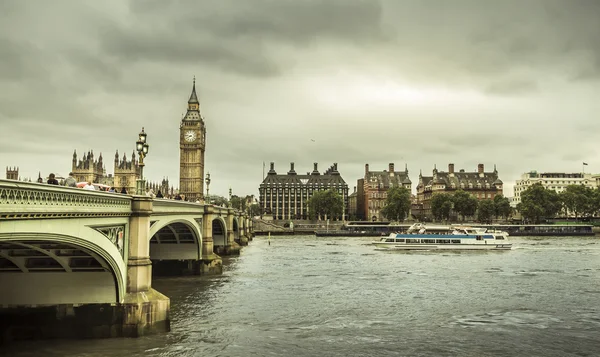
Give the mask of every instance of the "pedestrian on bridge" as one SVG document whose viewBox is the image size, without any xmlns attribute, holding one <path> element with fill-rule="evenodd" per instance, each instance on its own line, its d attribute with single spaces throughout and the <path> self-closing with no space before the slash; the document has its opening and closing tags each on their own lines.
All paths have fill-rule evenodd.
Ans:
<svg viewBox="0 0 600 357">
<path fill-rule="evenodd" d="M 59 183 L 57 179 L 56 181 L 55 174 L 51 173 L 49 175 L 49 179 L 47 180 L 47 184 L 58 185 L 59 185 Z"/>
<path fill-rule="evenodd" d="M 68 177 L 66 178 L 64 182 L 64 186 L 77 188 L 77 182 L 75 178 L 74 177 L 73 172 L 70 172 Z"/>
</svg>

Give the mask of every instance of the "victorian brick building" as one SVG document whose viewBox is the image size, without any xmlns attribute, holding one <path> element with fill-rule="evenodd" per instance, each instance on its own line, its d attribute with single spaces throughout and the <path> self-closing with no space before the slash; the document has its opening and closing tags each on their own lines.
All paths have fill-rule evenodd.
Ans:
<svg viewBox="0 0 600 357">
<path fill-rule="evenodd" d="M 503 193 L 503 183 L 499 178 L 495 165 L 493 172 L 484 172 L 484 164 L 479 164 L 476 172 L 465 172 L 464 168 L 455 173 L 454 164 L 448 164 L 448 172 L 440 171 L 434 166 L 432 176 L 423 176 L 420 172 L 417 187 L 417 203 L 421 212 L 413 212 L 413 215 L 423 218 L 431 218 L 431 199 L 434 193 L 448 193 L 452 194 L 458 190 L 462 190 L 472 195 L 479 200 L 488 199 L 494 199 L 495 196 Z"/>
<path fill-rule="evenodd" d="M 369 171 L 369 164 L 365 164 L 365 176 L 357 181 L 358 190 L 357 193 L 357 218 L 361 220 L 377 221 L 386 220 L 381 213 L 381 210 L 385 205 L 387 197 L 387 191 L 392 187 L 403 187 L 411 190 L 412 183 L 408 175 L 408 171 L 407 167 L 402 171 L 395 171 L 394 167 L 394 163 L 389 163 L 388 170 L 378 171 Z"/>
<path fill-rule="evenodd" d="M 269 171 L 259 188 L 259 202 L 263 215 L 270 216 L 279 220 L 283 219 L 287 220 L 296 219 L 309 219 L 309 214 L 307 201 L 315 192 L 333 189 L 343 198 L 343 203 L 344 211 L 340 217 L 328 217 L 334 219 L 345 219 L 348 202 L 348 186 L 337 170 L 337 163 L 335 163 L 322 174 L 318 170 L 318 164 L 314 162 L 314 168 L 312 172 L 307 172 L 305 176 L 297 174 L 294 169 L 294 163 L 291 163 L 289 171 L 285 174 L 277 174 L 274 167 L 274 163 L 271 162 Z"/>
</svg>

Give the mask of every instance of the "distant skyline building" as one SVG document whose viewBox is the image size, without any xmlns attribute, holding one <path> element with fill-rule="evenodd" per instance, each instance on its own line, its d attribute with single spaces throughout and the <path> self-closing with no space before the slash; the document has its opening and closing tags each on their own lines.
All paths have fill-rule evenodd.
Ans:
<svg viewBox="0 0 600 357">
<path fill-rule="evenodd" d="M 137 181 L 140 177 L 140 170 L 139 163 L 136 157 L 135 151 L 132 151 L 131 160 L 127 160 L 125 152 L 121 160 L 119 157 L 118 149 L 115 154 L 114 163 L 114 177 L 112 186 L 121 191 L 124 187 L 128 193 L 134 194 L 136 190 L 136 185 Z"/>
<path fill-rule="evenodd" d="M 104 165 L 101 152 L 97 160 L 94 157 L 93 149 L 83 154 L 82 158 L 78 160 L 78 156 L 76 150 L 74 150 L 72 161 L 72 169 L 71 169 L 77 182 L 86 182 L 99 183 L 106 175 L 106 171 Z"/>
<path fill-rule="evenodd" d="M 19 167 L 6 167 L 6 179 L 9 180 L 19 180 Z"/>
<path fill-rule="evenodd" d="M 318 163 L 314 163 L 314 167 L 312 172 L 307 172 L 305 176 L 297 174 L 294 168 L 294 162 L 290 163 L 290 170 L 285 174 L 279 174 L 275 171 L 274 162 L 271 162 L 269 171 L 259 187 L 259 202 L 263 215 L 270 216 L 277 220 L 309 219 L 309 211 L 307 202 L 315 192 L 333 189 L 343 198 L 343 212 L 341 216 L 337 217 L 327 217 L 331 219 L 345 219 L 347 214 L 348 200 L 348 186 L 339 172 L 337 166 L 336 162 L 322 174 L 318 170 Z"/>
<path fill-rule="evenodd" d="M 514 207 L 521 202 L 521 196 L 523 192 L 532 185 L 536 183 L 541 183 L 544 188 L 553 190 L 559 193 L 565 190 L 566 187 L 570 185 L 583 185 L 590 188 L 594 188 L 598 187 L 598 175 L 593 175 L 590 173 L 571 173 L 549 172 L 539 173 L 534 170 L 529 172 L 522 174 L 520 179 L 516 180 L 514 187 L 513 186 L 514 196 L 511 203 Z"/>
</svg>

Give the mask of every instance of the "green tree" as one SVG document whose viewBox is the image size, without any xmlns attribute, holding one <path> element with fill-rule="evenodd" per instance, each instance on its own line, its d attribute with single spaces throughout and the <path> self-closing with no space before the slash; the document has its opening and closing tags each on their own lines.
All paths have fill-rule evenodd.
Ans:
<svg viewBox="0 0 600 357">
<path fill-rule="evenodd" d="M 387 194 L 386 202 L 384 207 L 381 211 L 384 216 L 389 220 L 402 221 L 407 217 L 410 211 L 411 205 L 411 194 L 409 190 L 403 187 L 395 186 L 388 189 Z"/>
<path fill-rule="evenodd" d="M 227 206 L 228 202 L 228 200 L 224 197 L 216 195 L 212 195 L 208 196 L 206 201 L 209 202 L 214 205 L 220 206 L 224 205 Z"/>
<path fill-rule="evenodd" d="M 232 195 L 231 198 L 230 202 L 230 206 L 233 208 L 242 210 L 245 209 L 245 200 L 242 198 L 236 195 Z"/>
<path fill-rule="evenodd" d="M 453 207 L 452 196 L 446 193 L 434 193 L 431 199 L 431 211 L 434 219 L 439 220 L 449 219 L 451 211 Z"/>
<path fill-rule="evenodd" d="M 509 199 L 505 197 L 502 195 L 496 195 L 494 198 L 493 202 L 494 202 L 495 211 L 494 215 L 497 217 L 501 217 L 505 219 L 511 214 L 512 208 L 511 208 Z"/>
<path fill-rule="evenodd" d="M 593 217 L 597 216 L 599 211 L 600 211 L 600 188 L 598 188 L 591 190 L 591 195 L 592 195 L 591 199 L 591 203 L 589 209 L 588 215 L 592 217 Z"/>
<path fill-rule="evenodd" d="M 462 190 L 457 190 L 452 197 L 453 204 L 453 208 L 456 213 L 462 216 L 463 222 L 466 217 L 470 217 L 475 215 L 477 208 L 477 199 L 472 195 Z"/>
<path fill-rule="evenodd" d="M 562 191 L 559 195 L 566 214 L 571 213 L 577 218 L 582 215 L 593 215 L 595 210 L 594 197 L 595 193 L 594 190 L 583 185 L 568 185 L 564 191 Z"/>
<path fill-rule="evenodd" d="M 317 191 L 308 199 L 308 206 L 310 218 L 313 219 L 324 217 L 325 219 L 332 218 L 341 217 L 343 210 L 343 198 L 335 191 L 330 189 L 325 191 Z"/>
<path fill-rule="evenodd" d="M 558 194 L 554 191 L 545 189 L 541 183 L 535 183 L 522 192 L 521 197 L 521 201 L 517 206 L 517 208 L 521 213 L 524 218 L 535 224 L 539 224 L 543 218 L 553 218 L 561 209 L 562 204 Z"/>
<path fill-rule="evenodd" d="M 248 206 L 248 214 L 252 217 L 261 215 L 261 209 L 259 204 L 258 203 L 254 203 Z"/>
<path fill-rule="evenodd" d="M 478 202 L 477 218 L 480 222 L 487 223 L 491 223 L 493 218 L 495 214 L 495 206 L 494 201 L 487 199 L 483 199 Z"/>
</svg>

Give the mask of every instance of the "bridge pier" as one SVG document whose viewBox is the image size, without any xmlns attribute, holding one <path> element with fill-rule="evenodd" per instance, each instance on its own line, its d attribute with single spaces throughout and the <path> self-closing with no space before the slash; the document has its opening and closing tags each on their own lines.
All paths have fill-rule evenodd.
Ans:
<svg viewBox="0 0 600 357">
<path fill-rule="evenodd" d="M 122 304 L 123 311 L 122 336 L 127 337 L 136 337 L 155 332 L 165 332 L 170 331 L 170 320 L 169 316 L 170 304 L 170 299 L 151 287 L 152 271 L 152 263 L 149 256 L 149 244 L 150 216 L 152 212 L 152 199 L 144 196 L 134 196 L 132 203 L 132 214 L 130 220 L 127 278 L 127 293 Z"/>
<path fill-rule="evenodd" d="M 233 228 L 234 224 L 234 213 L 235 213 L 233 208 L 227 208 L 227 227 L 226 240 L 225 255 L 240 255 L 241 246 L 235 240 L 235 233 Z M 239 226 L 238 229 L 239 232 Z"/>
<path fill-rule="evenodd" d="M 220 256 L 214 253 L 214 245 L 212 227 L 214 217 L 215 219 L 214 208 L 211 206 L 204 206 L 205 211 L 203 216 L 202 233 L 201 261 L 199 273 L 203 275 L 215 275 L 222 274 L 222 260 Z"/>
</svg>

